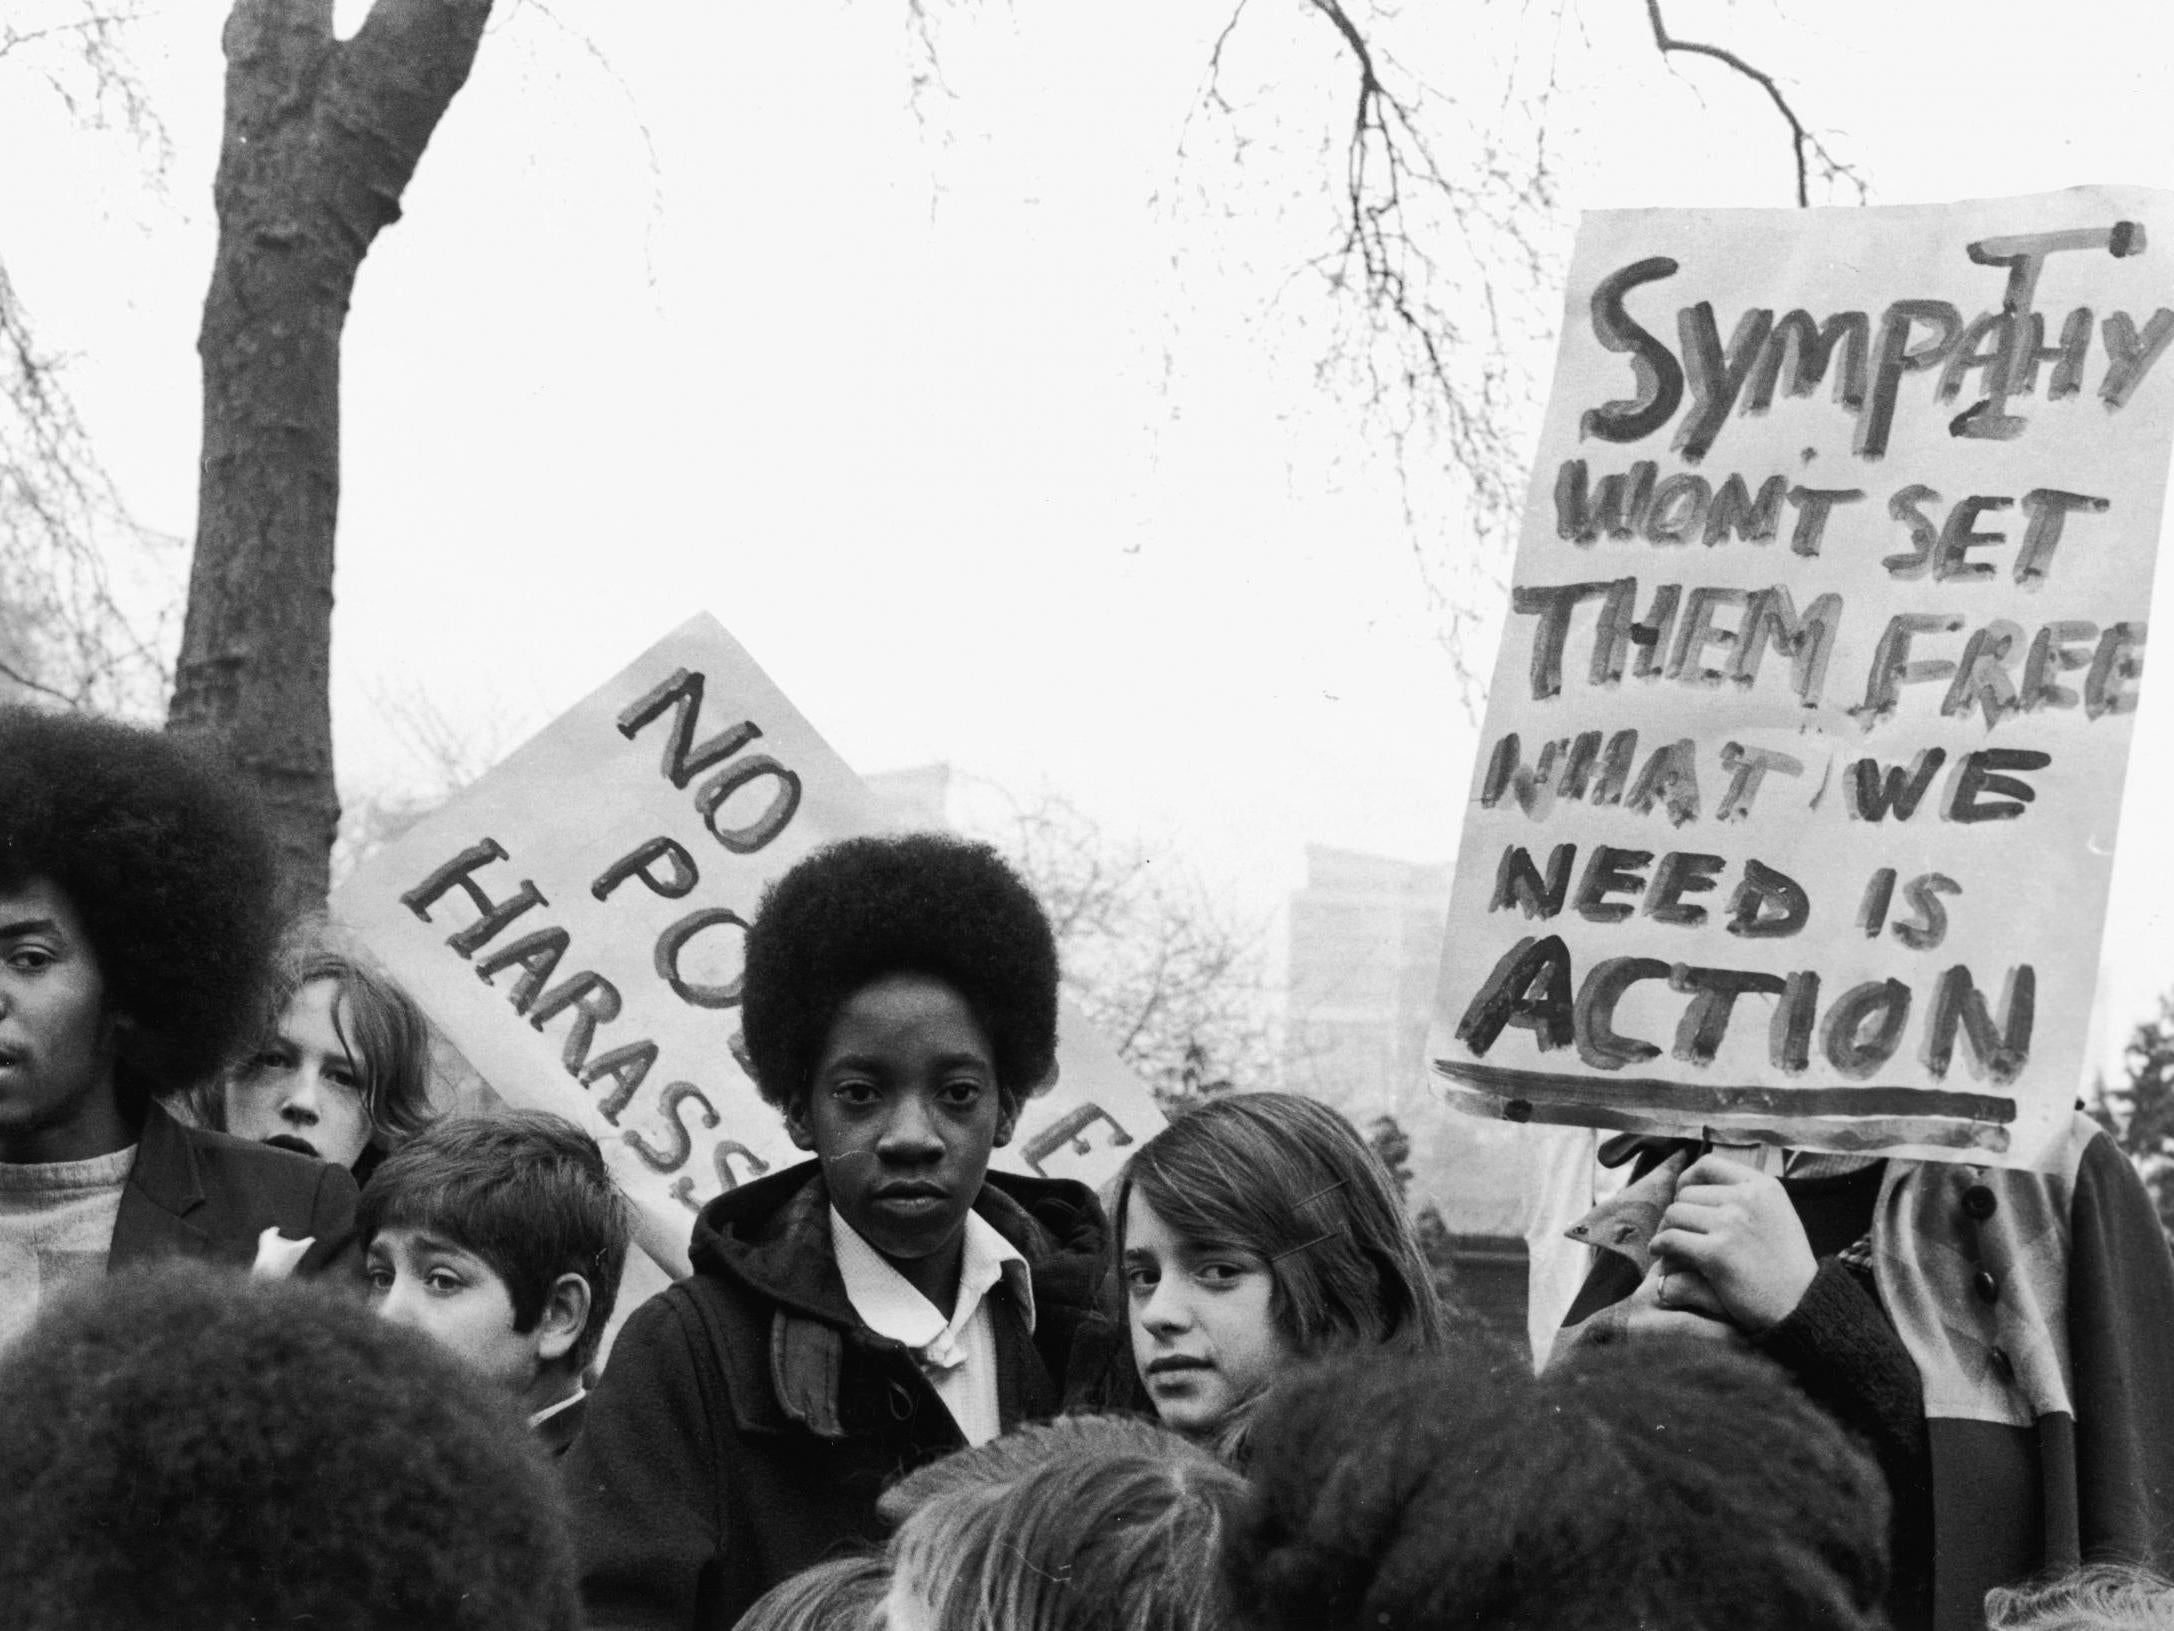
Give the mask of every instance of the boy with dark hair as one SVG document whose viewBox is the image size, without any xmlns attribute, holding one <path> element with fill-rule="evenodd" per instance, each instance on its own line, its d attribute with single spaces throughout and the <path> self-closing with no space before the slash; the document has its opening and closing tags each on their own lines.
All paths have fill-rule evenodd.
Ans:
<svg viewBox="0 0 2174 1631">
<path fill-rule="evenodd" d="M 307 1627 L 317 1631 L 574 1631 L 580 1621 L 563 1506 L 551 1472 L 502 1400 L 422 1339 L 373 1319 L 343 1290 L 267 1282 L 194 1264 L 124 1274 L 66 1299 L 0 1360 L 0 1623 L 27 1631 L 111 1631 L 120 1627 Z"/>
<path fill-rule="evenodd" d="M 877 1494 L 904 1471 L 1058 1409 L 1075 1335 L 1095 1310 L 1104 1221 L 1092 1193 L 1079 1183 L 987 1173 L 991 1151 L 1008 1140 L 1023 1100 L 1054 1079 L 1057 960 L 1048 920 L 1026 885 L 987 847 L 935 835 L 850 839 L 804 859 L 767 892 L 746 941 L 742 1028 L 759 1089 L 813 1160 L 718 1196 L 695 1222 L 691 1274 L 630 1317 L 566 1468 L 592 1626 L 725 1627 L 775 1582 L 849 1545 L 878 1539 Z"/>
<path fill-rule="evenodd" d="M 179 1255 L 249 1265 L 261 1250 L 312 1273 L 349 1247 L 355 1189 L 346 1173 L 313 1160 L 182 1125 L 163 1106 L 213 1077 L 257 1020 L 275 935 L 273 855 L 258 813 L 228 772 L 184 742 L 109 720 L 0 707 L 0 1348 L 29 1325 L 43 1304 L 63 1290 L 140 1260 Z"/>
<path fill-rule="evenodd" d="M 383 1161 L 363 1192 L 357 1217 L 372 1305 L 383 1318 L 426 1333 L 516 1400 L 552 1455 L 562 1454 L 577 1434 L 586 1393 L 582 1378 L 601 1341 L 616 1300 L 630 1234 L 630 1217 L 592 1136 L 565 1118 L 543 1112 L 511 1111 L 496 1116 L 456 1118 L 429 1127 Z"/>
</svg>

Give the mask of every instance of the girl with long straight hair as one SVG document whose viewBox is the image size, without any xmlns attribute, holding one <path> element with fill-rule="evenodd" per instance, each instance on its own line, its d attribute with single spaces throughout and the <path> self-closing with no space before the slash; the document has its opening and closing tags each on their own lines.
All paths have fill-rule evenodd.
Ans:
<svg viewBox="0 0 2174 1631">
<path fill-rule="evenodd" d="M 1428 1266 L 1389 1173 L 1344 1117 L 1312 1099 L 1265 1091 L 1217 1099 L 1184 1114 L 1143 1146 L 1120 1175 L 1114 1205 L 1118 1267 L 1124 1288 L 1133 1378 L 1163 1423 L 1239 1459 L 1253 1403 L 1286 1368 L 1315 1356 L 1371 1347 L 1405 1352 L 1435 1349 L 1446 1325 Z"/>
</svg>

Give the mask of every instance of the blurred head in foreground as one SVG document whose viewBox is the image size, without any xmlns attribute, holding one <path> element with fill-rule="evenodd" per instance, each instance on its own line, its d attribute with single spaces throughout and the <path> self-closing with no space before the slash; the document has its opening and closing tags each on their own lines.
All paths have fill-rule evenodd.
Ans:
<svg viewBox="0 0 2174 1631">
<path fill-rule="evenodd" d="M 1985 1606 L 1989 1631 L 2163 1631 L 2174 1624 L 2174 1583 L 2140 1568 L 2114 1564 L 2093 1564 L 2033 1585 L 1996 1589 L 1987 1594 Z"/>
<path fill-rule="evenodd" d="M 903 1518 L 891 1544 L 891 1586 L 886 1608 L 888 1631 L 1216 1631 L 1227 1624 L 1217 1587 L 1216 1562 L 1245 1491 L 1241 1477 L 1192 1443 L 1146 1421 L 1114 1417 L 1074 1417 L 1032 1427 L 946 1458 L 906 1478 L 883 1502 L 885 1514 Z"/>
<path fill-rule="evenodd" d="M 880 1554 L 855 1554 L 826 1561 L 778 1583 L 754 1603 L 735 1624 L 734 1631 L 885 1631 L 884 1602 L 889 1580 L 889 1569 Z"/>
<path fill-rule="evenodd" d="M 0 1598 L 8 1624 L 58 1631 L 140 1625 L 310 1627 L 312 1631 L 382 1631 L 411 1627 L 571 1631 L 580 1623 L 566 1523 L 551 1473 L 503 1399 L 420 1336 L 378 1320 L 355 1301 L 303 1285 L 252 1280 L 180 1265 L 122 1275 L 52 1309 L 0 1361 Z"/>
<path fill-rule="evenodd" d="M 1767 1362 L 1710 1344 L 1650 1341 L 1582 1353 L 1536 1380 L 1518 1366 L 1403 1357 L 1348 1358 L 1297 1376 L 1264 1401 L 1253 1445 L 1254 1494 L 1226 1557 L 1225 1575 L 1241 1624 L 1259 1631 L 1418 1631 L 1479 1626 L 1516 1631 L 1882 1631 L 1889 1500 L 1877 1466 Z"/>
</svg>

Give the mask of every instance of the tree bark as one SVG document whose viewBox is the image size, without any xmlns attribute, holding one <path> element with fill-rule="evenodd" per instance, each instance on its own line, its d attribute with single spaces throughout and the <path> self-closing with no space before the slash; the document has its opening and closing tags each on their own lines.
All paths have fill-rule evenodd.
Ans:
<svg viewBox="0 0 2174 1631">
<path fill-rule="evenodd" d="M 168 729 L 215 737 L 263 798 L 280 852 L 284 901 L 291 910 L 322 904 L 339 812 L 332 758 L 329 682 L 339 464 L 339 347 L 356 274 L 375 236 L 399 217 L 399 200 L 437 124 L 472 69 L 492 0 L 377 0 L 361 28 L 345 43 L 334 37 L 332 0 L 236 0 L 222 36 L 228 66 L 222 148 L 214 188 L 219 240 L 198 343 L 204 375 L 198 530 Z"/>
</svg>

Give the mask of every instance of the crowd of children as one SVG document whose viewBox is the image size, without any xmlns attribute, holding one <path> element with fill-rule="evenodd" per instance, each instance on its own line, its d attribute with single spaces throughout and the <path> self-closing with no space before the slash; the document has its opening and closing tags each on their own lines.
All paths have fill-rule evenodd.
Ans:
<svg viewBox="0 0 2174 1631">
<path fill-rule="evenodd" d="M 933 835 L 851 839 L 814 852 L 771 887 L 747 935 L 741 1024 L 757 1087 L 808 1160 L 721 1194 L 693 1220 L 690 1275 L 633 1309 L 599 1366 L 630 1240 L 629 1214 L 588 1131 L 534 1111 L 431 1119 L 429 1029 L 413 999 L 320 926 L 280 929 L 259 817 L 196 749 L 111 722 L 0 708 L 0 1625 L 868 1628 L 917 1631 L 1426 1631 L 1434 1627 L 2057 1631 L 2173 1624 L 2174 1444 L 2174 1263 L 2132 1173 L 2102 1138 L 2080 1134 L 2065 1172 L 2033 1175 L 1798 1156 L 1778 1175 L 1651 1141 L 1610 1152 L 1638 1166 L 1594 1271 L 1541 1374 L 1444 1308 L 1395 1184 L 1343 1117 L 1295 1094 L 1231 1093 L 1184 1114 L 1135 1150 L 1109 1193 L 990 1167 L 1056 1069 L 1057 946 L 1034 893 L 987 847 Z"/>
</svg>

